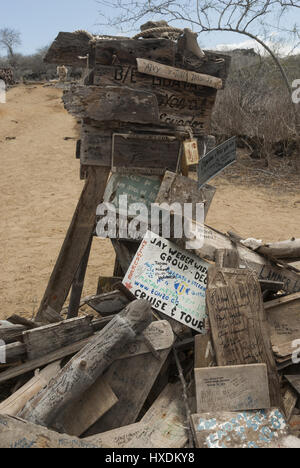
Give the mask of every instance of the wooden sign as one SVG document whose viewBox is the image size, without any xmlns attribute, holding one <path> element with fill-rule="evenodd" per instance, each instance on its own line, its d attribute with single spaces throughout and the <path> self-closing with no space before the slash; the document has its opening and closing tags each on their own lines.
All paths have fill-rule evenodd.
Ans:
<svg viewBox="0 0 300 468">
<path fill-rule="evenodd" d="M 231 165 L 236 162 L 236 138 L 234 137 L 224 143 L 208 153 L 200 160 L 198 168 L 198 177 L 199 187 L 201 187 L 206 183 L 225 169 Z"/>
<path fill-rule="evenodd" d="M 281 358 L 290 359 L 295 349 L 293 346 L 294 341 L 300 338 L 300 319 L 299 315 L 300 305 L 300 294 L 296 293 L 266 303 L 265 307 L 271 332 L 271 341 L 274 352 L 277 358 Z"/>
<path fill-rule="evenodd" d="M 181 147 L 181 143 L 176 137 L 165 135 L 129 134 L 113 134 L 112 147 L 112 172 L 128 173 L 137 172 L 143 174 L 163 174 L 167 170 L 171 170 L 177 172 L 179 164 Z"/>
<path fill-rule="evenodd" d="M 206 86 L 211 87 L 217 89 L 221 89 L 223 85 L 222 80 L 211 76 L 193 72 L 188 70 L 181 69 L 168 66 L 160 63 L 147 60 L 141 58 L 137 58 L 138 71 L 141 73 L 147 74 L 177 81 L 181 81 L 190 83 L 202 86 Z"/>
<path fill-rule="evenodd" d="M 177 247 L 172 243 L 148 231 L 123 281 L 124 286 L 139 299 L 145 299 L 149 301 L 154 309 L 199 332 L 205 333 L 205 321 L 206 317 L 205 296 L 208 264 L 194 255 Z"/>
<path fill-rule="evenodd" d="M 204 203 L 204 218 L 206 218 L 217 188 L 209 185 L 204 185 L 200 190 L 198 187 L 198 183 L 194 180 L 166 170 L 166 172 L 156 199 L 156 204 L 168 203 L 169 205 L 173 205 L 173 210 L 176 203 L 180 204 L 182 212 L 184 212 L 183 207 L 183 203 L 192 203 L 193 207 L 193 219 L 196 219 L 196 204 Z"/>
<path fill-rule="evenodd" d="M 81 164 L 86 165 L 109 167 L 113 166 L 114 171 L 132 174 L 133 172 L 148 175 L 163 175 L 166 170 L 177 171 L 179 167 L 181 146 L 181 142 L 174 136 L 150 133 L 132 134 L 128 125 L 120 128 L 120 131 L 96 127 L 86 124 L 82 126 L 81 142 Z"/>
<path fill-rule="evenodd" d="M 165 79 L 139 73 L 135 67 L 131 66 L 96 66 L 94 77 L 94 84 L 101 87 L 110 86 L 122 86 L 129 88 L 138 89 L 151 92 L 156 99 L 156 107 L 158 104 L 158 122 L 162 125 L 168 128 L 185 127 L 191 127 L 196 135 L 207 134 L 209 131 L 211 115 L 216 98 L 217 91 L 212 88 L 203 87 L 192 84 Z"/>
<path fill-rule="evenodd" d="M 259 409 L 266 409 L 270 408 L 270 403 L 268 379 L 267 368 L 265 364 L 256 364 L 252 365 L 248 365 L 202 368 L 195 369 L 196 392 L 197 404 L 197 413 L 216 411 L 235 411 Z"/>
<path fill-rule="evenodd" d="M 88 86 L 79 86 L 77 85 L 64 92 L 63 99 L 65 107 L 70 113 L 78 118 L 85 119 L 90 119 L 103 122 L 118 121 L 126 122 L 154 124 L 159 122 L 159 112 L 157 99 L 154 94 L 146 90 L 134 89 L 127 87 L 108 86 L 104 87 Z"/>
<path fill-rule="evenodd" d="M 155 202 L 158 193 L 161 185 L 161 178 L 158 176 L 149 176 L 147 177 L 136 174 L 120 175 L 122 174 L 112 174 L 112 175 L 107 185 L 104 196 L 104 202 L 108 202 L 114 205 L 119 214 L 119 197 L 126 194 L 128 205 L 135 203 L 142 203 L 149 209 L 151 208 L 151 204 Z"/>
<path fill-rule="evenodd" d="M 255 273 L 248 270 L 210 268 L 206 300 L 216 357 L 218 366 L 227 366 L 260 363 L 267 363 L 270 393 L 272 406 L 277 406 L 281 407 L 282 403 L 280 389 L 280 384 L 273 353 L 272 352 L 267 321 L 260 286 Z"/>
<path fill-rule="evenodd" d="M 280 440 L 289 434 L 289 429 L 284 417 L 280 410 L 276 409 L 247 412 L 214 412 L 192 415 L 192 425 L 197 443 L 197 448 L 271 448 L 276 443 L 280 448 Z"/>
</svg>

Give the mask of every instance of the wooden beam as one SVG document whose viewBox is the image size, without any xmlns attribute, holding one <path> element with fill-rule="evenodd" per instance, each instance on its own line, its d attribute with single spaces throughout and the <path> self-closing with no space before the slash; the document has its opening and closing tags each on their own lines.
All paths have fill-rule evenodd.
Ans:
<svg viewBox="0 0 300 468">
<path fill-rule="evenodd" d="M 58 317 L 70 290 L 73 281 L 81 261 L 85 253 L 95 225 L 97 205 L 102 202 L 106 184 L 110 170 L 108 167 L 89 167 L 88 172 L 88 177 L 63 245 L 36 317 L 36 321 L 49 323 L 48 313 L 56 315 L 56 321 L 58 321 Z"/>
</svg>

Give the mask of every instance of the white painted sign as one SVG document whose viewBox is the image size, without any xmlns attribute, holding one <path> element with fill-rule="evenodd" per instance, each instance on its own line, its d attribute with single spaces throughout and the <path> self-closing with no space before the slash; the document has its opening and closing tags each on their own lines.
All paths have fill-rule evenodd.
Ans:
<svg viewBox="0 0 300 468">
<path fill-rule="evenodd" d="M 123 283 L 137 299 L 145 299 L 150 301 L 154 309 L 201 333 L 205 333 L 206 306 L 205 301 L 208 268 L 209 264 L 191 253 L 181 249 L 171 242 L 148 231 L 124 279 Z"/>
</svg>

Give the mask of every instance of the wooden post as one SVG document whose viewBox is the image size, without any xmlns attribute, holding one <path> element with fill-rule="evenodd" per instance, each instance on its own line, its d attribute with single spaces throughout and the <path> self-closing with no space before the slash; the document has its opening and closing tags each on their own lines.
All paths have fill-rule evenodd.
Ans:
<svg viewBox="0 0 300 468">
<path fill-rule="evenodd" d="M 49 385 L 45 388 L 29 402 L 19 416 L 24 419 L 37 424 L 48 427 L 52 427 L 59 414 L 72 402 L 78 398 L 85 391 L 101 376 L 111 363 L 119 357 L 126 342 L 131 342 L 135 339 L 137 334 L 142 332 L 151 322 L 152 315 L 151 310 L 151 304 L 145 300 L 132 302 L 118 315 L 77 354 L 69 362 Z"/>
<path fill-rule="evenodd" d="M 67 297 L 73 281 L 80 264 L 86 252 L 95 225 L 96 211 L 98 204 L 102 201 L 106 185 L 110 170 L 108 167 L 89 167 L 87 180 L 79 201 L 67 234 L 47 288 L 36 317 L 36 321 L 47 323 L 52 323 L 60 320 L 60 312 Z"/>
<path fill-rule="evenodd" d="M 78 269 L 76 273 L 75 278 L 73 282 L 71 295 L 69 305 L 67 318 L 69 319 L 77 317 L 79 309 L 82 292 L 89 258 L 92 245 L 93 236 L 91 236 L 90 240 L 87 247 L 86 251 L 82 259 Z"/>
</svg>

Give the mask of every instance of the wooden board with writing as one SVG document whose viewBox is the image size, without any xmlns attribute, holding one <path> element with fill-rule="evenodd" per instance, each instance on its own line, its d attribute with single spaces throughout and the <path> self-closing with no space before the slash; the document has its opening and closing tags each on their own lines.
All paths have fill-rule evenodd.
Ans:
<svg viewBox="0 0 300 468">
<path fill-rule="evenodd" d="M 192 84 L 169 80 L 144 74 L 138 73 L 136 67 L 130 66 L 96 66 L 94 78 L 94 84 L 98 86 L 119 86 L 129 87 L 135 89 L 140 89 L 151 92 L 156 98 L 159 111 L 159 116 L 158 123 L 167 128 L 185 127 L 188 126 L 192 128 L 195 134 L 206 134 L 209 132 L 211 116 L 217 93 L 215 89 Z"/>
<path fill-rule="evenodd" d="M 300 308 L 300 293 L 291 294 L 291 295 L 270 301 L 265 304 L 265 307 L 271 332 L 271 341 L 274 353 L 275 353 L 276 357 L 283 358 L 289 358 L 295 350 L 293 346 L 294 342 L 300 338 L 300 318 L 299 314 Z"/>
<path fill-rule="evenodd" d="M 200 160 L 198 167 L 198 179 L 199 187 L 201 187 L 206 183 L 225 169 L 231 165 L 236 162 L 236 138 L 234 137 L 219 146 L 208 153 L 202 158 Z"/>
<path fill-rule="evenodd" d="M 180 81 L 198 85 L 202 86 L 206 86 L 217 89 L 221 89 L 223 85 L 222 80 L 219 78 L 213 77 L 209 75 L 202 74 L 186 70 L 168 66 L 163 64 L 144 59 L 137 58 L 138 72 L 146 74 L 176 81 Z"/>
<path fill-rule="evenodd" d="M 282 402 L 280 394 L 280 385 L 270 341 L 266 313 L 264 308 L 260 286 L 256 275 L 248 270 L 242 270 L 224 269 L 212 267 L 209 271 L 208 287 L 206 298 L 215 352 L 218 366 L 226 366 L 261 363 L 266 363 L 268 368 L 270 395 L 272 406 L 282 407 Z"/>
<path fill-rule="evenodd" d="M 216 411 L 235 411 L 259 409 L 270 409 L 270 401 L 267 368 L 265 364 L 254 364 L 252 365 L 245 365 L 220 367 L 200 368 L 195 368 L 195 374 L 197 405 L 197 413 Z"/>
<path fill-rule="evenodd" d="M 182 176 L 178 174 L 167 171 L 164 176 L 159 192 L 156 199 L 156 203 L 160 204 L 166 202 L 170 204 L 179 203 L 182 209 L 184 203 L 193 203 L 193 218 L 196 219 L 196 204 L 204 203 L 204 213 L 205 219 L 207 215 L 216 191 L 215 187 L 208 185 L 204 185 L 202 189 L 199 189 L 197 182 L 187 177 Z"/>
</svg>

